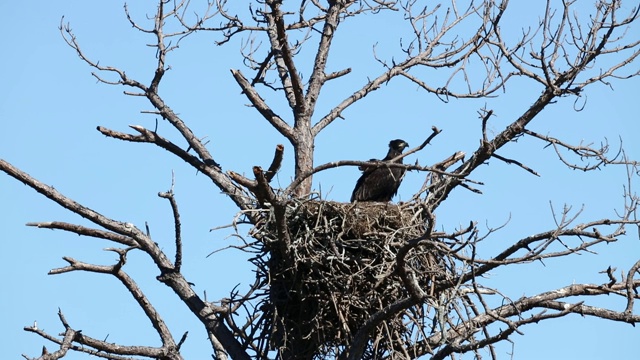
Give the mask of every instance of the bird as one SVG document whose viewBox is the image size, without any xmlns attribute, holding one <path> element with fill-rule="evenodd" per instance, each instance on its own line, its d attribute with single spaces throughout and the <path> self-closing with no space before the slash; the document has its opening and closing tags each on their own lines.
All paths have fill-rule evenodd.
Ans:
<svg viewBox="0 0 640 360">
<path fill-rule="evenodd" d="M 371 166 L 359 167 L 363 172 L 361 176 L 358 180 L 351 196 L 351 202 L 361 201 L 382 202 L 389 202 L 397 192 L 406 170 L 403 168 L 382 166 Z M 388 153 L 381 162 L 389 162 L 400 155 L 409 145 L 406 141 L 399 139 L 390 141 Z M 399 159 L 392 162 L 395 163 L 403 163 L 403 159 Z M 370 161 L 377 161 L 375 158 Z"/>
</svg>

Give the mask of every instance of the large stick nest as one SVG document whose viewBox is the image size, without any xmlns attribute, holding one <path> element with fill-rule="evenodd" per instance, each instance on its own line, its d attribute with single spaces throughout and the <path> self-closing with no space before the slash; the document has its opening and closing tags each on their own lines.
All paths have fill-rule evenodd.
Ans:
<svg viewBox="0 0 640 360">
<path fill-rule="evenodd" d="M 252 234 L 264 244 L 268 259 L 259 274 L 268 282 L 269 300 L 273 312 L 270 326 L 273 332 L 272 345 L 301 359 L 334 355 L 351 342 L 355 334 L 371 316 L 387 306 L 411 295 L 397 268 L 397 253 L 411 241 L 424 236 L 429 220 L 419 202 L 398 205 L 386 203 L 359 203 L 353 204 L 314 200 L 289 202 L 285 211 L 288 240 L 271 211 L 267 220 L 254 228 Z M 414 335 L 417 328 L 424 326 L 426 314 L 406 313 L 390 318 L 375 331 L 368 345 L 368 358 L 392 354 Z M 450 279 L 452 266 L 435 248 L 421 245 L 411 249 L 404 258 L 407 270 L 413 274 L 421 288 L 433 296 L 433 285 Z"/>
</svg>

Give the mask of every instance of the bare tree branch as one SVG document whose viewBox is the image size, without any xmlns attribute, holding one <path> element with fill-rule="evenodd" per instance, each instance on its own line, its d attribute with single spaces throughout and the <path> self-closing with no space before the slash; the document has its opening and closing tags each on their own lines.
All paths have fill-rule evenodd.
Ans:
<svg viewBox="0 0 640 360">
<path fill-rule="evenodd" d="M 598 245 L 615 243 L 633 226 L 640 227 L 636 214 L 640 200 L 631 187 L 640 172 L 638 162 L 629 159 L 621 146 L 612 156 L 607 139 L 598 146 L 588 143 L 575 144 L 528 129 L 547 106 L 568 97 L 574 97 L 574 111 L 584 111 L 588 85 L 640 76 L 640 71 L 630 65 L 640 56 L 640 40 L 631 37 L 640 16 L 640 7 L 631 8 L 619 0 L 598 1 L 587 16 L 574 11 L 575 1 L 547 2 L 538 23 L 518 34 L 503 20 L 510 1 L 494 0 L 424 4 L 416 0 L 391 1 L 311 0 L 289 3 L 280 0 L 252 1 L 245 7 L 223 0 L 197 5 L 188 0 L 159 0 L 153 14 L 139 22 L 126 5 L 124 11 L 131 27 L 149 37 L 156 56 L 147 82 L 134 79 L 122 68 L 103 65 L 84 52 L 70 25 L 61 20 L 59 29 L 64 40 L 102 83 L 126 87 L 125 95 L 144 97 L 153 107 L 142 112 L 160 117 L 181 135 L 177 142 L 139 125 L 130 126 L 137 134 L 128 134 L 100 126 L 96 129 L 109 138 L 158 145 L 206 176 L 239 208 L 229 226 L 240 243 L 224 247 L 244 251 L 256 276 L 245 288 L 233 287 L 226 297 L 212 301 L 198 295 L 181 271 L 183 263 L 183 225 L 174 191 L 174 177 L 170 189 L 157 195 L 169 201 L 174 222 L 175 259 L 171 261 L 147 230 L 107 217 L 76 202 L 1 159 L 0 169 L 68 210 L 91 221 L 97 228 L 63 222 L 28 222 L 27 226 L 54 229 L 114 242 L 118 260 L 114 265 L 98 265 L 63 257 L 69 265 L 51 270 L 50 274 L 83 271 L 113 275 L 126 287 L 161 339 L 161 346 L 124 346 L 93 338 L 71 327 L 59 311 L 64 332 L 54 337 L 34 325 L 23 328 L 60 347 L 50 354 L 46 348 L 38 359 L 61 359 L 71 350 L 107 359 L 180 359 L 187 332 L 177 339 L 135 281 L 124 270 L 129 250 L 145 253 L 160 272 L 156 280 L 168 286 L 203 325 L 215 358 L 306 360 L 318 358 L 361 359 L 453 358 L 466 353 L 498 359 L 496 345 L 522 333 L 523 326 L 575 314 L 636 325 L 640 319 L 634 312 L 640 286 L 640 259 L 618 276 L 613 266 L 602 272 L 605 284 L 574 284 L 515 299 L 502 289 L 489 287 L 482 277 L 499 270 L 514 269 L 517 265 L 598 251 Z M 518 78 L 540 88 L 533 101 L 492 138 L 487 130 L 495 112 L 489 103 L 478 110 L 477 137 L 481 142 L 467 160 L 463 151 L 447 150 L 452 155 L 429 166 L 395 163 L 424 149 L 442 131 L 434 126 L 421 145 L 397 156 L 392 162 L 338 160 L 314 166 L 316 137 L 346 110 L 398 76 L 445 103 L 452 99 L 490 99 L 510 90 L 512 80 Z M 551 206 L 552 228 L 524 234 L 487 254 L 483 242 L 505 228 L 507 223 L 482 229 L 475 218 L 453 226 L 438 223 L 438 209 L 459 185 L 479 195 L 485 183 L 474 179 L 480 166 L 496 159 L 538 176 L 537 165 L 517 161 L 504 150 L 523 136 L 535 137 L 554 149 L 560 161 L 570 168 L 588 171 L 621 164 L 627 169 L 623 208 L 608 217 L 583 221 L 583 208 Z M 237 43 L 248 78 L 237 68 L 230 72 L 253 108 L 293 146 L 294 177 L 282 190 L 271 183 L 284 161 L 284 146 L 278 140 L 271 164 L 253 164 L 251 179 L 230 168 L 225 174 L 204 141 L 161 97 L 160 86 L 170 72 L 170 53 L 178 49 L 182 40 L 199 32 L 215 35 L 216 45 Z M 328 81 L 354 75 L 361 59 L 355 58 L 341 70 L 331 70 L 329 58 L 334 40 L 352 18 L 385 12 L 401 15 L 406 29 L 396 53 L 384 53 L 374 45 L 372 57 L 383 69 L 370 78 L 348 81 L 362 83 L 317 115 L 319 97 Z M 397 204 L 371 201 L 351 204 L 325 200 L 311 188 L 313 174 L 342 166 L 415 170 L 425 175 L 423 186 L 408 201 Z M 594 306 L 590 300 L 610 296 L 625 302 L 624 309 Z M 239 223 L 253 226 L 247 235 L 239 232 Z M 283 105 L 292 111 L 289 115 L 274 112 Z"/>
<path fill-rule="evenodd" d="M 232 74 L 242 89 L 243 92 L 252 103 L 252 104 L 274 128 L 278 130 L 282 135 L 291 140 L 293 137 L 293 133 L 291 127 L 281 118 L 272 111 L 239 70 L 231 70 Z"/>
</svg>

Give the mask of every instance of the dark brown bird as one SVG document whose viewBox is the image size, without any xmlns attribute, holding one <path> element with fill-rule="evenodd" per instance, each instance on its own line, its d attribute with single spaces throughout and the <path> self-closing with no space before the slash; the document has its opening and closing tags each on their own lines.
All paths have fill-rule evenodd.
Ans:
<svg viewBox="0 0 640 360">
<path fill-rule="evenodd" d="M 351 202 L 360 201 L 389 202 L 397 192 L 405 173 L 405 169 L 396 167 L 387 167 L 382 165 L 378 167 L 364 167 L 363 173 L 357 182 L 351 197 Z M 382 162 L 388 162 L 402 154 L 403 150 L 410 145 L 403 140 L 397 139 L 389 142 L 389 150 Z M 402 158 L 393 162 L 396 163 L 403 163 Z"/>
</svg>

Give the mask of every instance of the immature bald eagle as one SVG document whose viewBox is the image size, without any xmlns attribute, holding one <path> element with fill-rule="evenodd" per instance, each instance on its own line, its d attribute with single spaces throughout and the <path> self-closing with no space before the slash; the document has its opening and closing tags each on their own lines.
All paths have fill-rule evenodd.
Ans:
<svg viewBox="0 0 640 360">
<path fill-rule="evenodd" d="M 358 201 L 365 201 L 388 202 L 397 192 L 405 172 L 405 169 L 394 167 L 387 167 L 383 165 L 379 167 L 365 167 L 361 176 L 358 180 L 351 196 L 351 202 Z M 388 162 L 402 154 L 403 150 L 410 145 L 401 139 L 396 139 L 389 142 L 389 150 L 382 162 Z M 396 163 L 403 163 L 402 159 L 394 161 Z"/>
</svg>

